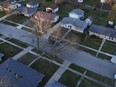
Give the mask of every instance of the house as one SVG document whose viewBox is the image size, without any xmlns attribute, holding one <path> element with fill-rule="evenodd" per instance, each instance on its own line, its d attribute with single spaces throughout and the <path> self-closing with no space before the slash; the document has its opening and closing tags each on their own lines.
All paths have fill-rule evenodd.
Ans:
<svg viewBox="0 0 116 87">
<path fill-rule="evenodd" d="M 49 12 L 54 13 L 58 12 L 59 9 L 57 5 L 56 6 L 55 4 L 51 6 L 46 8 L 46 12 Z"/>
<path fill-rule="evenodd" d="M 39 3 L 35 1 L 30 2 L 26 3 L 26 7 L 31 8 L 37 8 L 39 5 Z"/>
<path fill-rule="evenodd" d="M 83 0 L 78 0 L 78 3 L 83 3 Z"/>
<path fill-rule="evenodd" d="M 61 25 L 60 26 L 65 28 L 73 30 L 78 32 L 83 33 L 87 27 L 88 24 L 86 22 L 79 19 L 72 18 L 68 17 L 64 17 L 62 21 L 61 20 Z"/>
<path fill-rule="evenodd" d="M 29 67 L 28 67 L 21 63 L 17 61 L 12 59 L 9 59 L 7 60 L 0 65 L 0 80 L 4 81 L 2 82 L 4 83 L 0 84 L 1 85 L 5 87 L 38 87 L 36 86 L 39 85 L 40 82 L 42 82 L 42 80 L 44 77 L 45 76 L 41 73 L 36 71 Z M 7 86 L 6 85 L 7 83 Z"/>
<path fill-rule="evenodd" d="M 106 39 L 106 40 L 116 42 L 116 30 L 111 28 L 106 27 L 93 24 L 92 24 L 89 29 L 89 35 L 94 35 L 101 38 Z"/>
<path fill-rule="evenodd" d="M 54 81 L 46 86 L 44 87 L 66 87 L 66 86 L 62 84 L 57 81 L 54 80 Z"/>
<path fill-rule="evenodd" d="M 29 8 L 25 6 L 22 6 L 18 9 L 19 13 L 19 14 L 23 14 L 25 16 L 29 17 L 36 13 L 36 8 Z"/>
<path fill-rule="evenodd" d="M 69 17 L 79 19 L 84 17 L 84 11 L 80 9 L 75 9 L 70 12 L 69 13 Z"/>
<path fill-rule="evenodd" d="M 93 22 L 93 18 L 89 16 L 85 21 L 89 24 L 87 25 L 90 26 Z"/>
<path fill-rule="evenodd" d="M 0 61 L 2 61 L 2 56 L 3 58 L 4 54 L 0 52 Z"/>
<path fill-rule="evenodd" d="M 17 9 L 17 5 L 8 3 L 9 2 L 0 2 L 0 10 L 2 11 L 9 12 L 15 9 Z"/>
<path fill-rule="evenodd" d="M 36 14 L 34 16 L 34 17 L 38 22 L 41 18 L 41 20 L 47 20 L 52 22 L 53 23 L 57 21 L 58 21 L 59 17 L 58 15 L 46 12 L 40 11 L 36 12 Z"/>
<path fill-rule="evenodd" d="M 14 4 L 18 1 L 16 0 L 7 0 L 9 3 Z"/>
</svg>

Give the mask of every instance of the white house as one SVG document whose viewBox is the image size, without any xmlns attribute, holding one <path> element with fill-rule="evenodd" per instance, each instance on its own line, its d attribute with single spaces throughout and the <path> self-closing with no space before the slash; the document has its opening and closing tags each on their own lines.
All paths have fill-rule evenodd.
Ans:
<svg viewBox="0 0 116 87">
<path fill-rule="evenodd" d="M 73 30 L 78 32 L 83 33 L 87 27 L 87 23 L 86 22 L 79 19 L 76 19 L 68 17 L 64 17 L 62 21 L 61 22 L 60 28 L 61 27 L 62 27 Z"/>
<path fill-rule="evenodd" d="M 101 38 L 105 39 L 109 41 L 116 42 L 116 30 L 111 28 L 106 27 L 93 24 L 92 24 L 89 29 L 89 35 L 94 35 L 100 38 Z"/>
<path fill-rule="evenodd" d="M 58 12 L 59 9 L 57 5 L 56 6 L 55 4 L 51 6 L 46 8 L 46 12 L 50 12 L 54 13 Z"/>
<path fill-rule="evenodd" d="M 38 4 L 40 3 L 34 1 L 26 3 L 26 7 L 31 8 L 36 8 L 40 5 Z"/>
<path fill-rule="evenodd" d="M 84 11 L 80 9 L 75 9 L 70 12 L 69 13 L 69 17 L 79 19 L 84 17 Z"/>
</svg>

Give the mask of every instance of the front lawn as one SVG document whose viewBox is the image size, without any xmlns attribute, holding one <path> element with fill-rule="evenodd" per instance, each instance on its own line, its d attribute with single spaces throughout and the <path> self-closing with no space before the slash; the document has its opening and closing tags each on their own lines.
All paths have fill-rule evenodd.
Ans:
<svg viewBox="0 0 116 87">
<path fill-rule="evenodd" d="M 100 2 L 100 0 L 84 0 L 84 3 L 82 4 L 94 6 Z"/>
<path fill-rule="evenodd" d="M 20 41 L 13 38 L 9 40 L 11 42 L 20 46 L 25 48 L 29 46 L 25 43 Z"/>
<path fill-rule="evenodd" d="M 2 43 L 4 44 L 0 44 L 0 52 L 1 52 L 6 56 L 3 57 L 3 61 L 4 61 L 9 58 L 11 58 L 20 52 L 21 52 L 21 49 L 16 47 L 12 45 L 7 43 Z"/>
<path fill-rule="evenodd" d="M 17 60 L 20 61 L 22 63 L 26 65 L 28 65 L 36 58 L 38 57 L 30 53 L 28 53 L 26 54 Z"/>
<path fill-rule="evenodd" d="M 79 87 L 105 87 L 98 84 L 87 79 L 84 79 L 80 85 Z"/>
<path fill-rule="evenodd" d="M 8 20 L 18 23 L 22 24 L 23 23 L 29 19 L 30 18 L 26 17 L 23 15 L 15 14 L 17 15 L 12 15 L 6 18 Z"/>
<path fill-rule="evenodd" d="M 59 82 L 67 86 L 68 87 L 75 87 L 77 83 L 80 78 L 80 76 L 76 74 L 72 73 L 72 72 L 67 70 L 67 71 L 64 72 L 64 73 L 59 80 Z"/>
<path fill-rule="evenodd" d="M 6 15 L 6 13 L 4 12 L 0 12 L 0 18 Z"/>
<path fill-rule="evenodd" d="M 39 87 L 44 87 L 44 86 L 55 72 L 56 72 L 59 67 L 59 66 L 56 65 L 46 60 L 42 59 L 39 59 L 31 65 L 32 68 L 44 74 L 45 76 L 45 77 L 42 82 L 42 85 L 41 83 Z"/>
<path fill-rule="evenodd" d="M 114 85 L 115 81 L 106 77 L 103 76 L 90 71 L 89 72 L 88 70 L 86 75 L 95 79 L 109 85 L 109 86 L 114 87 Z"/>
<path fill-rule="evenodd" d="M 78 66 L 74 64 L 72 64 L 69 66 L 72 70 L 73 69 L 81 73 L 84 73 L 85 70 L 87 70 L 82 67 Z"/>
</svg>

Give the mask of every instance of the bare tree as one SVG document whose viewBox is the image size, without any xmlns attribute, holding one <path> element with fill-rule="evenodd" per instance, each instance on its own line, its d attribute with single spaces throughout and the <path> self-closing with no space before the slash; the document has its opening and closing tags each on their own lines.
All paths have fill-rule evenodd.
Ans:
<svg viewBox="0 0 116 87">
<path fill-rule="evenodd" d="M 40 15 L 39 18 L 39 20 L 33 19 L 33 20 L 36 24 L 34 28 L 33 27 L 32 32 L 36 35 L 37 39 L 37 47 L 39 50 L 39 47 L 40 37 L 47 32 L 50 28 L 52 24 L 51 20 L 49 18 L 47 19 L 42 19 L 41 16 L 43 15 Z"/>
</svg>

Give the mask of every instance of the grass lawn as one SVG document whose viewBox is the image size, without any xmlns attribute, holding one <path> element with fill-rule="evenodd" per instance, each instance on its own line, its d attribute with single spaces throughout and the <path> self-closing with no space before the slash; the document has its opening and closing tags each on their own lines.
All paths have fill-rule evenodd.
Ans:
<svg viewBox="0 0 116 87">
<path fill-rule="evenodd" d="M 115 81 L 106 77 L 100 75 L 92 72 L 91 71 L 87 71 L 87 74 L 86 75 L 91 77 L 97 80 L 105 83 L 112 87 L 114 87 L 114 83 Z"/>
<path fill-rule="evenodd" d="M 72 64 L 68 67 L 75 70 L 81 73 L 84 73 L 85 70 L 87 70 L 83 68 L 74 64 Z"/>
<path fill-rule="evenodd" d="M 18 15 L 12 15 L 6 18 L 6 19 L 17 23 L 21 23 L 21 24 L 28 20 L 29 18 L 22 15 L 16 14 Z"/>
<path fill-rule="evenodd" d="M 60 6 L 59 7 L 58 16 L 59 14 L 61 18 L 68 16 L 68 13 L 74 9 L 77 9 L 79 7 L 71 4 L 66 4 L 68 3 L 64 4 Z"/>
<path fill-rule="evenodd" d="M 57 69 L 60 67 L 52 63 L 47 61 L 48 60 L 40 59 L 39 60 L 33 63 L 31 67 L 40 72 L 44 74 L 45 76 L 45 77 L 42 82 L 42 84 L 38 87 L 44 87 L 44 86 L 51 77 L 57 70 Z"/>
<path fill-rule="evenodd" d="M 32 30 L 24 27 L 20 28 L 25 31 L 33 33 L 32 32 Z"/>
<path fill-rule="evenodd" d="M 20 41 L 13 38 L 9 40 L 11 42 L 20 46 L 25 48 L 29 46 L 25 43 Z"/>
<path fill-rule="evenodd" d="M 94 6 L 100 2 L 100 0 L 84 0 L 84 3 L 82 4 L 89 5 L 90 5 Z"/>
<path fill-rule="evenodd" d="M 68 70 L 64 72 L 64 73 L 59 80 L 59 82 L 60 82 L 68 87 L 75 87 L 77 83 L 80 78 L 80 76 L 71 72 L 71 71 Z"/>
<path fill-rule="evenodd" d="M 84 79 L 80 85 L 79 87 L 105 87 L 98 84 L 87 79 Z"/>
<path fill-rule="evenodd" d="M 1 23 L 12 26 L 16 27 L 17 25 L 13 23 L 12 23 L 2 20 Z"/>
<path fill-rule="evenodd" d="M 82 34 L 74 31 L 72 31 L 66 36 L 66 40 L 67 39 L 71 37 L 76 38 L 74 39 L 79 41 L 76 43 L 80 43 L 79 44 L 87 46 L 95 49 L 99 49 L 99 47 L 101 43 L 102 40 L 99 38 L 94 36 L 88 37 L 86 39 L 86 34 Z M 69 40 L 71 40 L 70 38 Z"/>
<path fill-rule="evenodd" d="M 49 59 L 53 60 L 59 63 L 63 64 L 64 60 L 56 56 L 55 55 L 55 59 L 51 54 L 46 53 L 42 56 L 44 56 Z"/>
<path fill-rule="evenodd" d="M 0 12 L 0 18 L 6 15 L 6 13 L 4 12 Z"/>
<path fill-rule="evenodd" d="M 20 61 L 22 63 L 26 65 L 28 65 L 36 58 L 38 57 L 30 53 L 28 53 L 26 54 L 17 60 Z"/>
<path fill-rule="evenodd" d="M 40 54 L 40 56 L 43 52 L 44 51 L 38 50 L 36 48 L 31 51 L 33 51 Z"/>
<path fill-rule="evenodd" d="M 0 52 L 1 52 L 6 56 L 3 57 L 3 61 L 4 61 L 9 58 L 11 58 L 21 51 L 21 49 L 16 47 L 12 45 L 7 43 L 2 43 L 4 44 L 0 44 Z"/>
<path fill-rule="evenodd" d="M 106 26 L 106 25 L 108 21 L 109 20 L 107 16 L 109 14 L 105 13 L 102 13 L 102 16 L 100 18 L 100 11 L 93 10 L 89 10 L 85 9 L 85 19 L 90 16 L 93 18 L 93 22 L 94 24 Z"/>
<path fill-rule="evenodd" d="M 110 61 L 112 57 L 104 55 L 104 54 L 99 53 L 98 55 L 98 59 L 99 58 Z"/>
<path fill-rule="evenodd" d="M 114 44 L 110 44 L 110 43 L 106 41 L 106 42 L 103 46 L 101 50 L 104 52 L 111 53 L 109 54 L 114 54 L 116 51 L 116 45 Z M 109 48 L 110 48 L 110 49 L 109 50 Z"/>
<path fill-rule="evenodd" d="M 24 26 L 27 26 L 31 28 L 35 27 L 35 25 L 37 25 L 35 22 L 31 21 Z"/>
</svg>

